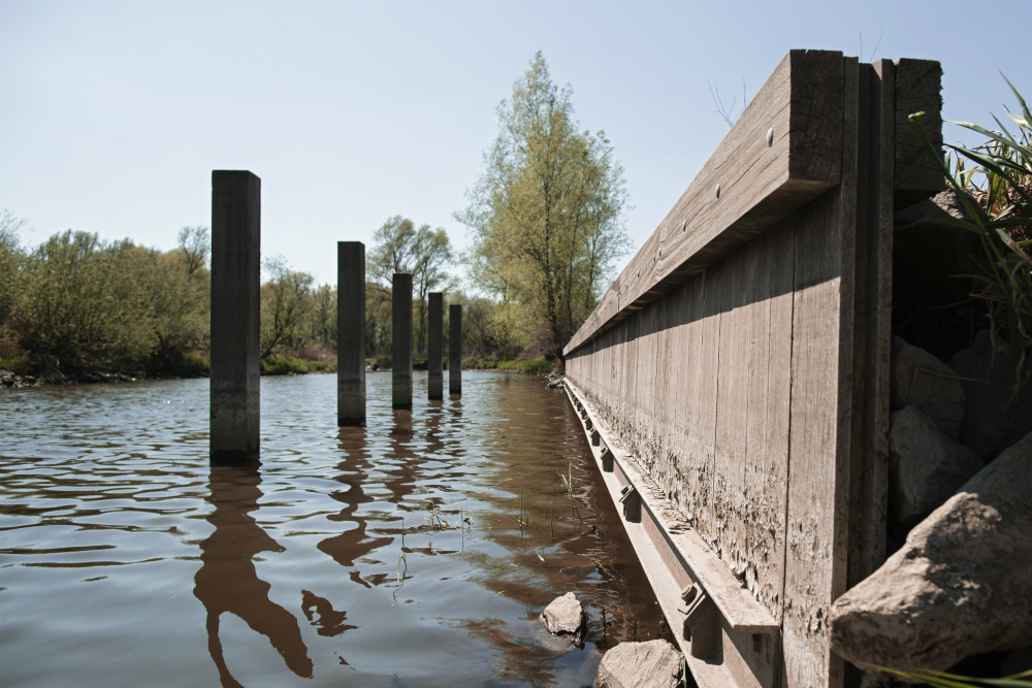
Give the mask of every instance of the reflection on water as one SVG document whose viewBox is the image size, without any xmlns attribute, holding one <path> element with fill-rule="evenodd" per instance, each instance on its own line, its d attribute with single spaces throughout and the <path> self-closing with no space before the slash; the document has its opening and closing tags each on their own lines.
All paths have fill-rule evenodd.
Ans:
<svg viewBox="0 0 1032 688">
<path fill-rule="evenodd" d="M 209 652 L 218 669 L 223 686 L 239 686 L 226 665 L 219 635 L 219 620 L 223 613 L 235 614 L 257 633 L 266 636 L 295 674 L 307 678 L 312 677 L 312 666 L 295 617 L 287 610 L 271 601 L 268 596 L 270 585 L 259 579 L 253 560 L 259 552 L 283 552 L 283 548 L 260 527 L 251 515 L 258 508 L 260 475 L 257 470 L 246 468 L 212 468 L 209 499 L 215 508 L 206 518 L 214 528 L 212 534 L 200 544 L 202 564 L 195 577 L 194 593 L 206 609 Z"/>
<path fill-rule="evenodd" d="M 369 426 L 336 429 L 333 376 L 263 379 L 262 465 L 254 469 L 209 469 L 207 447 L 207 380 L 0 392 L 0 657 L 5 685 L 349 685 L 378 686 L 501 685 L 585 685 L 592 681 L 601 651 L 622 639 L 647 639 L 667 632 L 592 464 L 578 426 L 562 395 L 547 391 L 539 381 L 490 373 L 466 374 L 463 399 L 425 402 L 425 377 L 417 377 L 413 411 L 391 411 L 389 372 L 369 375 Z M 590 624 L 583 649 L 545 634 L 537 615 L 553 597 L 571 589 L 584 601 Z"/>
</svg>

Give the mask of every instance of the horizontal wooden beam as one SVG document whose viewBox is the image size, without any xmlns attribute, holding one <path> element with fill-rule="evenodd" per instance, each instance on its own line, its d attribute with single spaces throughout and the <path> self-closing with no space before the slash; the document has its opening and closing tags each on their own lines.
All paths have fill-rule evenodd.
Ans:
<svg viewBox="0 0 1032 688">
<path fill-rule="evenodd" d="M 564 355 L 570 354 L 626 316 L 657 298 L 777 221 L 839 183 L 841 177 L 844 98 L 843 57 L 840 52 L 793 50 L 783 59 L 669 213 L 605 293 L 596 308 L 565 346 Z M 895 66 L 895 204 L 898 209 L 932 196 L 945 187 L 940 161 L 942 138 L 941 64 L 931 60 L 901 59 Z M 917 111 L 925 114 L 919 122 L 911 122 L 909 116 Z"/>
<path fill-rule="evenodd" d="M 626 529 L 635 531 L 632 541 L 641 559 L 640 546 L 650 550 L 649 560 L 662 561 L 662 569 L 646 573 L 663 581 L 663 589 L 655 590 L 658 596 L 671 596 L 666 584 L 674 585 L 678 601 L 686 582 L 695 582 L 712 599 L 724 620 L 726 628 L 733 631 L 764 634 L 778 632 L 779 625 L 772 615 L 746 590 L 734 575 L 693 530 L 672 520 L 673 507 L 656 491 L 621 445 L 619 438 L 605 424 L 584 395 L 569 379 L 564 384 L 570 401 L 576 408 L 578 400 L 587 415 L 581 418 L 587 438 L 598 432 L 600 445 L 592 444 L 591 450 L 606 481 L 612 480 L 615 487 L 609 490 L 618 506 L 623 488 L 629 487 L 639 494 L 641 502 L 641 522 L 623 522 Z M 612 453 L 615 471 L 604 471 L 602 455 L 606 448 Z M 676 634 L 680 626 L 671 624 Z"/>
<path fill-rule="evenodd" d="M 783 59 L 670 212 L 602 298 L 599 305 L 566 346 L 564 354 L 572 353 L 627 309 L 652 301 L 685 277 L 700 271 L 730 248 L 756 235 L 759 231 L 839 182 L 841 169 L 842 107 L 842 56 L 841 52 L 793 50 Z"/>
</svg>

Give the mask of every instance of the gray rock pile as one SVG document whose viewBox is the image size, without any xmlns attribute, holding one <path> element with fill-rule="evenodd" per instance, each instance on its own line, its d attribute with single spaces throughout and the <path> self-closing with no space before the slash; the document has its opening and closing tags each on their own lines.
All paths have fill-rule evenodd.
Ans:
<svg viewBox="0 0 1032 688">
<path fill-rule="evenodd" d="M 911 531 L 904 545 L 874 573 L 835 601 L 829 617 L 834 651 L 859 666 L 882 666 L 900 669 L 946 669 L 967 656 L 993 651 L 1023 648 L 1032 635 L 1032 502 L 1032 432 L 995 459 Z"/>
<path fill-rule="evenodd" d="M 889 493 L 889 527 L 900 537 L 909 530 L 904 544 L 875 572 L 838 598 L 829 615 L 833 649 L 861 668 L 947 669 L 968 656 L 1027 647 L 1032 637 L 1032 479 L 1032 387 L 1016 393 L 1013 385 L 1016 360 L 993 347 L 987 332 L 981 332 L 970 347 L 954 355 L 949 366 L 926 351 L 897 338 L 893 342 Z"/>
<path fill-rule="evenodd" d="M 964 483 L 982 467 L 983 463 L 978 455 L 943 432 L 919 407 L 911 405 L 893 413 L 890 440 L 891 453 L 890 476 L 890 499 L 891 517 L 897 524 L 910 527 L 945 501 Z"/>
<path fill-rule="evenodd" d="M 908 406 L 916 406 L 944 433 L 954 439 L 959 439 L 965 414 L 965 393 L 958 375 L 953 369 L 925 350 L 909 344 L 896 336 L 893 342 L 892 382 L 891 389 L 893 407 L 901 409 Z"/>
</svg>

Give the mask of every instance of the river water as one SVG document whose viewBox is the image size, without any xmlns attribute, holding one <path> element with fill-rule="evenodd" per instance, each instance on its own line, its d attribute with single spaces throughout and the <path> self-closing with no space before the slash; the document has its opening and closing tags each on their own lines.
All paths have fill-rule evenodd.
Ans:
<svg viewBox="0 0 1032 688">
<path fill-rule="evenodd" d="M 336 429 L 334 375 L 262 379 L 262 464 L 257 470 L 208 468 L 208 380 L 193 380 L 0 391 L 0 684 L 7 686 L 415 686 L 590 685 L 602 651 L 622 640 L 668 637 L 660 614 L 597 474 L 576 418 L 561 393 L 547 391 L 540 380 L 497 373 L 465 373 L 461 400 L 427 403 L 425 377 L 417 372 L 412 413 L 390 410 L 390 372 L 368 375 L 368 428 Z M 584 602 L 590 623 L 583 648 L 546 634 L 538 617 L 549 600 L 571 590 Z"/>
</svg>

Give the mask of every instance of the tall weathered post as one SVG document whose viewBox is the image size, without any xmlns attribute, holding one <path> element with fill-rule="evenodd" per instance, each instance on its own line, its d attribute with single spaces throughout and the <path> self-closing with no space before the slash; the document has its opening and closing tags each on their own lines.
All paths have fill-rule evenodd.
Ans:
<svg viewBox="0 0 1032 688">
<path fill-rule="evenodd" d="M 260 178 L 248 171 L 216 171 L 212 172 L 212 227 L 210 412 L 210 459 L 213 464 L 243 463 L 257 459 L 259 449 L 260 397 L 259 341 L 260 333 Z"/>
<path fill-rule="evenodd" d="M 461 395 L 462 341 L 462 304 L 454 304 L 449 306 L 450 335 L 449 340 L 449 394 L 455 396 Z"/>
<path fill-rule="evenodd" d="M 439 400 L 443 398 L 443 376 L 442 372 L 443 336 L 443 294 L 439 292 L 431 292 L 429 296 L 428 319 L 428 398 L 432 400 Z"/>
<path fill-rule="evenodd" d="M 363 243 L 339 241 L 337 246 L 338 287 L 337 292 L 337 406 L 338 426 L 353 425 L 364 425 L 366 418 L 365 340 L 365 252 Z"/>
<path fill-rule="evenodd" d="M 412 404 L 412 275 L 407 273 L 394 273 L 392 284 L 392 407 L 397 408 L 411 408 Z"/>
</svg>

